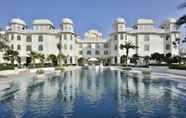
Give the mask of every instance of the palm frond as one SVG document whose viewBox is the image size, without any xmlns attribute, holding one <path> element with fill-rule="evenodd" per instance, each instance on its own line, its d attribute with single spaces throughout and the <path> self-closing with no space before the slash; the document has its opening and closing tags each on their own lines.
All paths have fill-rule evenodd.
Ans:
<svg viewBox="0 0 186 118">
<path fill-rule="evenodd" d="M 179 9 L 181 9 L 186 8 L 186 2 L 184 2 L 177 7 Z"/>
</svg>

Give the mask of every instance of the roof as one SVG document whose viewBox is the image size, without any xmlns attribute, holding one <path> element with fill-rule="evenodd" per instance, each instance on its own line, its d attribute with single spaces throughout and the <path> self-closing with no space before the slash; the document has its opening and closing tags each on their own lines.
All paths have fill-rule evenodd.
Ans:
<svg viewBox="0 0 186 118">
<path fill-rule="evenodd" d="M 54 26 L 52 22 L 50 20 L 46 19 L 37 19 L 33 21 L 33 25 L 50 25 Z"/>
<path fill-rule="evenodd" d="M 8 23 L 11 24 L 18 24 L 26 26 L 26 24 L 22 19 L 18 18 L 15 18 L 11 19 L 12 20 Z"/>
</svg>

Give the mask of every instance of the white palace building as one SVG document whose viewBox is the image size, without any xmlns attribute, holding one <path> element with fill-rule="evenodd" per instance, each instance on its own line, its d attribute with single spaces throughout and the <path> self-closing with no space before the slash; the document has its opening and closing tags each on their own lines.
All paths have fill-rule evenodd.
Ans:
<svg viewBox="0 0 186 118">
<path fill-rule="evenodd" d="M 57 55 L 58 51 L 57 44 L 61 42 L 62 48 L 62 52 L 67 58 L 66 64 L 77 64 L 77 60 L 81 57 L 89 59 L 93 57 L 96 58 L 110 59 L 112 64 L 120 64 L 121 56 L 125 55 L 125 51 L 120 49 L 120 45 L 125 43 L 126 41 L 130 41 L 139 48 L 132 50 L 131 49 L 129 54 L 130 58 L 133 54 L 137 54 L 142 57 L 146 56 L 150 56 L 151 54 L 156 52 L 164 54 L 168 53 L 172 53 L 172 55 L 179 55 L 179 44 L 180 32 L 176 28 L 176 19 L 170 18 L 162 22 L 159 28 L 156 28 L 153 20 L 149 19 L 138 19 L 136 23 L 133 27 L 128 27 L 125 19 L 121 18 L 117 18 L 113 23 L 113 30 L 107 38 L 103 38 L 102 33 L 101 33 L 94 29 L 92 29 L 85 33 L 83 38 L 80 38 L 77 34 L 74 29 L 74 24 L 72 20 L 68 18 L 64 18 L 61 22 L 59 29 L 56 29 L 51 21 L 47 19 L 37 19 L 33 21 L 33 28 L 28 28 L 26 23 L 22 20 L 18 18 L 14 18 L 9 22 L 7 30 L 1 31 L 1 35 L 5 35 L 8 40 L 7 43 L 13 50 L 17 50 L 21 59 L 22 64 L 26 63 L 27 58 L 30 51 L 34 51 L 42 53 L 47 57 L 48 55 L 53 54 Z M 2 51 L 0 57 L 0 63 L 4 62 Z"/>
</svg>

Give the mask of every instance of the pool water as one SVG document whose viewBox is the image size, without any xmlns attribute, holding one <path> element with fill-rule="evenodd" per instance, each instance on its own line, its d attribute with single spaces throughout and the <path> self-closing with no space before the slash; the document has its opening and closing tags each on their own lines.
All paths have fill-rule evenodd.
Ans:
<svg viewBox="0 0 186 118">
<path fill-rule="evenodd" d="M 28 88 L 28 84 L 30 80 L 25 77 L 24 79 L 20 79 L 20 90 L 12 97 L 0 103 L 0 118 L 182 118 L 186 117 L 186 92 L 178 89 L 176 86 L 180 83 L 184 83 L 184 81 L 178 81 L 173 79 L 169 79 L 158 77 L 154 77 L 151 79 L 142 75 L 134 74 L 127 74 L 118 70 L 112 70 L 106 69 L 102 70 L 90 69 L 88 70 L 81 69 L 77 70 L 63 72 L 59 75 L 49 76 L 44 79 L 45 83 L 32 88 Z"/>
</svg>

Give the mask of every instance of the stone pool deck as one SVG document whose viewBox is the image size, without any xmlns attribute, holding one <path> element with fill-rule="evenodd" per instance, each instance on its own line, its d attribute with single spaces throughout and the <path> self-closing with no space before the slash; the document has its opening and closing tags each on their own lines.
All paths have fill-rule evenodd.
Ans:
<svg viewBox="0 0 186 118">
<path fill-rule="evenodd" d="M 20 69 L 10 70 L 0 71 L 0 91 L 5 88 L 8 87 L 8 83 L 9 83 L 17 79 L 25 77 L 27 77 L 26 78 L 36 75 L 32 73 L 35 73 L 38 69 L 42 69 L 46 72 L 44 73 L 53 72 L 55 71 L 55 68 L 53 67 L 49 68 L 45 68 L 29 69 Z M 168 69 L 165 67 L 152 67 L 150 68 L 149 69 L 151 70 L 153 75 L 155 75 L 157 74 L 161 76 L 164 76 L 172 78 L 181 79 L 186 79 L 186 71 L 184 70 Z M 142 68 L 132 67 L 132 73 L 142 73 L 143 70 L 147 69 L 147 68 Z M 69 66 L 64 68 L 66 69 L 64 70 L 72 70 L 81 69 L 81 67 L 79 66 Z M 120 66 L 107 66 L 102 68 L 108 68 L 112 70 L 122 70 Z"/>
</svg>

